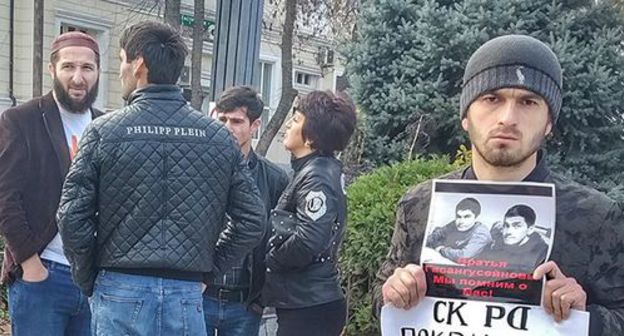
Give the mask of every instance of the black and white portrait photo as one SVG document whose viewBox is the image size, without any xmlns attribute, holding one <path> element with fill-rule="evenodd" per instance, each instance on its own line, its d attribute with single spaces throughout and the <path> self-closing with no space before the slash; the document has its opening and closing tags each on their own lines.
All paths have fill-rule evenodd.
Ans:
<svg viewBox="0 0 624 336">
<path fill-rule="evenodd" d="M 423 266 L 428 283 L 427 295 L 438 297 L 493 301 L 539 305 L 543 281 L 533 279 L 532 274 L 535 268 L 547 260 L 550 252 L 555 230 L 555 193 L 553 184 L 527 183 L 510 183 L 440 180 L 435 179 L 420 261 Z"/>
<path fill-rule="evenodd" d="M 434 181 L 434 190 L 431 203 L 427 229 L 421 256 L 421 263 L 452 265 L 464 265 L 468 259 L 493 260 L 506 263 L 507 268 L 530 272 L 547 258 L 555 224 L 555 202 L 554 191 L 548 186 L 524 183 L 473 183 L 465 181 L 450 181 Z"/>
</svg>

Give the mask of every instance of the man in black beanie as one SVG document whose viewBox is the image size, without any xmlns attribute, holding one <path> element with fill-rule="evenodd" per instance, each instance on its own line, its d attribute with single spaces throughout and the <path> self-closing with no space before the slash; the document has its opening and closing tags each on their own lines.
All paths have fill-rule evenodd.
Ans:
<svg viewBox="0 0 624 336">
<path fill-rule="evenodd" d="M 471 57 L 465 70 L 460 105 L 460 116 L 463 129 L 467 131 L 472 144 L 472 166 L 441 177 L 447 179 L 485 180 L 518 182 L 523 181 L 554 183 L 556 190 L 556 228 L 550 260 L 536 268 L 533 275 L 536 280 L 546 277 L 543 301 L 544 308 L 557 322 L 567 318 L 571 309 L 590 311 L 590 336 L 607 335 L 624 335 L 624 217 L 621 209 L 615 202 L 596 190 L 577 184 L 548 169 L 544 152 L 540 147 L 553 128 L 561 109 L 562 97 L 562 70 L 556 56 L 548 46 L 532 37 L 520 35 L 508 35 L 495 38 L 482 45 Z M 419 303 L 426 291 L 425 275 L 418 263 L 427 222 L 432 182 L 427 181 L 410 189 L 398 203 L 396 224 L 389 253 L 378 274 L 378 282 L 373 296 L 377 314 L 382 305 L 390 303 L 397 307 L 407 309 Z"/>
</svg>

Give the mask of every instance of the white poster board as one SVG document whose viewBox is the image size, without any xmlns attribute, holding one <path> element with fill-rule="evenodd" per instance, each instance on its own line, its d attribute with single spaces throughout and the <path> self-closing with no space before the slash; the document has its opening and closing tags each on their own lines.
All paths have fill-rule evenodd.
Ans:
<svg viewBox="0 0 624 336">
<path fill-rule="evenodd" d="M 559 323 L 555 322 L 552 316 L 546 314 L 541 307 L 500 303 L 490 303 L 486 302 L 425 297 L 417 306 L 409 310 L 398 309 L 390 305 L 383 306 L 381 314 L 381 330 L 383 336 L 584 336 L 588 334 L 589 320 L 589 313 L 573 310 L 568 319 Z"/>
<path fill-rule="evenodd" d="M 426 275 L 427 285 L 426 297 L 416 306 L 408 310 L 398 309 L 390 305 L 383 307 L 381 316 L 382 336 L 587 336 L 589 331 L 589 312 L 572 311 L 568 319 L 558 323 L 540 307 L 545 279 L 534 280 L 532 276 L 534 269 L 549 258 L 555 233 L 556 211 L 555 188 L 553 184 L 537 183 L 508 183 L 459 180 L 434 180 L 428 219 L 420 256 L 420 263 Z"/>
</svg>

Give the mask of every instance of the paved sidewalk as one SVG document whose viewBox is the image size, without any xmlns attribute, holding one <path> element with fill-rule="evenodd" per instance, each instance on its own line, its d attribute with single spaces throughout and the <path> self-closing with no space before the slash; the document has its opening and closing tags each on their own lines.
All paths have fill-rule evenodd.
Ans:
<svg viewBox="0 0 624 336">
<path fill-rule="evenodd" d="M 277 329 L 277 319 L 273 308 L 266 308 L 263 316 L 259 332 L 259 336 L 275 336 Z"/>
</svg>

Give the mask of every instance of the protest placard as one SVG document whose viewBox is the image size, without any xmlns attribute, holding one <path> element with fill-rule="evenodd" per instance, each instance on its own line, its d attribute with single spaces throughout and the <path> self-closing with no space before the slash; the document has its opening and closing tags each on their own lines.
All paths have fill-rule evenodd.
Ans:
<svg viewBox="0 0 624 336">
<path fill-rule="evenodd" d="M 421 250 L 420 261 L 427 280 L 427 296 L 414 307 L 408 310 L 398 309 L 390 305 L 383 307 L 381 316 L 382 336 L 526 336 L 530 335 L 551 336 L 583 336 L 588 334 L 589 324 L 589 312 L 572 311 L 568 319 L 559 323 L 540 306 L 545 279 L 534 280 L 532 274 L 536 267 L 546 261 L 550 254 L 555 231 L 556 205 L 554 185 L 539 183 L 508 183 L 469 181 L 434 180 L 427 226 Z"/>
<path fill-rule="evenodd" d="M 505 183 L 491 182 L 434 180 L 426 234 L 424 238 L 420 261 L 427 278 L 427 295 L 435 297 L 540 305 L 544 279 L 534 280 L 532 276 L 534 269 L 548 258 L 555 229 L 555 192 L 553 184 L 531 183 Z"/>
<path fill-rule="evenodd" d="M 572 310 L 569 318 L 559 323 L 554 322 L 553 317 L 546 314 L 541 307 L 500 303 L 490 303 L 486 302 L 425 297 L 418 305 L 409 310 L 399 309 L 389 305 L 383 306 L 381 314 L 381 330 L 383 336 L 537 336 L 583 336 L 588 334 L 589 322 L 589 313 Z"/>
</svg>

